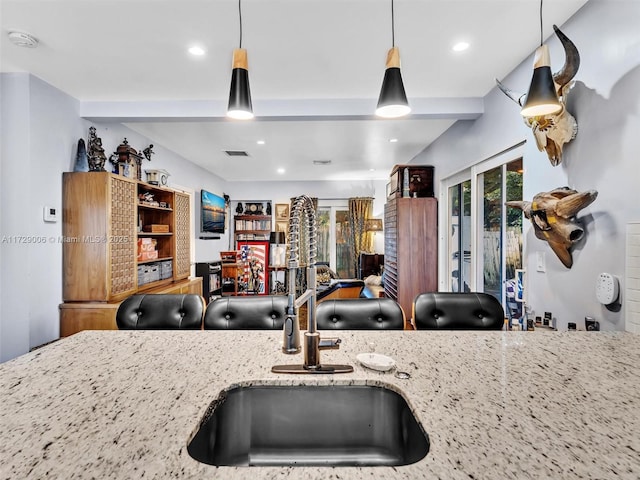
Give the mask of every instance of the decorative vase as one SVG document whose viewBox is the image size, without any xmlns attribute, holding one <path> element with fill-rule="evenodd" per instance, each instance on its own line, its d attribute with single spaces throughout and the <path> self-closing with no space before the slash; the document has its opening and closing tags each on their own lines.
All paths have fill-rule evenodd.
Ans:
<svg viewBox="0 0 640 480">
<path fill-rule="evenodd" d="M 77 151 L 76 158 L 73 171 L 76 172 L 88 172 L 89 168 L 88 159 L 84 139 L 80 138 L 77 144 Z"/>
</svg>

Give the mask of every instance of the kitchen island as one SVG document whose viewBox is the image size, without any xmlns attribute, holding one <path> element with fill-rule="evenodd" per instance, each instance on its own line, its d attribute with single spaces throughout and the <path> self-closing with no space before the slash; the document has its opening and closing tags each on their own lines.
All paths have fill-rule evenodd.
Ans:
<svg viewBox="0 0 640 480">
<path fill-rule="evenodd" d="M 385 331 L 331 332 L 343 338 L 341 349 L 321 352 L 323 363 L 352 363 L 355 372 L 341 375 L 291 375 L 270 373 L 272 364 L 302 363 L 302 355 L 287 356 L 280 352 L 282 332 L 262 331 L 84 331 L 0 365 L 0 479 L 56 478 L 147 479 L 339 478 L 344 479 L 575 479 L 640 479 L 640 337 L 629 333 L 589 332 L 477 332 Z M 229 386 L 255 384 L 361 384 L 386 386 L 402 393 L 429 437 L 431 446 L 427 456 L 412 465 L 393 467 L 215 467 L 192 460 L 186 448 L 209 404 Z M 397 379 L 392 372 L 375 372 L 357 364 L 356 354 L 369 351 L 373 343 L 377 352 L 393 357 L 399 369 L 411 373 L 410 379 Z"/>
</svg>

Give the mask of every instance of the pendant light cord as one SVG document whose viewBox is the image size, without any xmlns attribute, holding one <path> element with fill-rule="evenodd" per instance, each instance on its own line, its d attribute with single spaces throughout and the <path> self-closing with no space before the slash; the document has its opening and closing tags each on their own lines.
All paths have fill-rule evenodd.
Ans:
<svg viewBox="0 0 640 480">
<path fill-rule="evenodd" d="M 391 0 L 391 6 L 392 32 L 392 47 L 395 47 L 395 30 L 394 11 L 394 0 Z"/>
<path fill-rule="evenodd" d="M 242 17 L 241 4 L 241 0 L 238 0 L 239 23 L 239 48 L 242 48 L 242 35 L 243 31 L 242 26 Z"/>
<path fill-rule="evenodd" d="M 542 15 L 543 8 L 543 0 L 540 0 L 540 11 L 539 15 L 540 19 L 540 46 L 544 45 L 543 44 L 543 13 Z"/>
</svg>

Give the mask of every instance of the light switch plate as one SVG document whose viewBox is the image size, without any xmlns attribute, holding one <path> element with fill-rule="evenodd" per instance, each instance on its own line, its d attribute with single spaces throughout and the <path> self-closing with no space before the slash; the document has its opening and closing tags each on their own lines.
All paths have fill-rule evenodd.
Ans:
<svg viewBox="0 0 640 480">
<path fill-rule="evenodd" d="M 546 272 L 545 252 L 536 252 L 536 271 L 539 272 Z"/>
</svg>

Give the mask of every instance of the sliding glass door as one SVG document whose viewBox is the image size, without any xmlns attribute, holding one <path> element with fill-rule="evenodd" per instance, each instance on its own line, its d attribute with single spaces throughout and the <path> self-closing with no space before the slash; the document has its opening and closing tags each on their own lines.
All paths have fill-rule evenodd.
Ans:
<svg viewBox="0 0 640 480">
<path fill-rule="evenodd" d="M 456 292 L 475 291 L 489 293 L 499 299 L 509 315 L 520 309 L 520 305 L 513 302 L 513 285 L 517 270 L 522 268 L 522 215 L 520 210 L 506 207 L 505 202 L 522 199 L 522 179 L 523 167 L 522 158 L 510 152 L 477 165 L 451 178 L 443 180 L 442 187 L 447 192 L 445 200 L 446 206 L 447 238 L 442 238 L 446 251 L 441 266 L 446 272 L 446 283 L 440 285 L 441 290 Z"/>
</svg>

